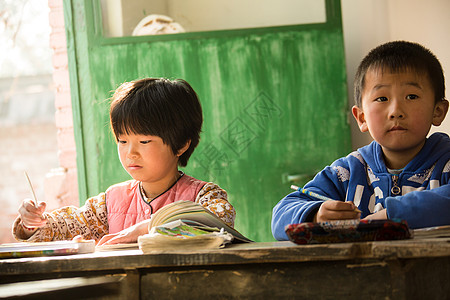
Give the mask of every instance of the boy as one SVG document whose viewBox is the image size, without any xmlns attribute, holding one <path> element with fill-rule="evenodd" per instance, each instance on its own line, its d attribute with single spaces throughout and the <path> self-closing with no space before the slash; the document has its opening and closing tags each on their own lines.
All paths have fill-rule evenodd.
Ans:
<svg viewBox="0 0 450 300">
<path fill-rule="evenodd" d="M 314 179 L 305 185 L 305 189 L 328 197 L 337 201 L 321 201 L 310 197 L 297 191 L 288 195 L 274 207 L 272 219 L 272 233 L 277 240 L 286 240 L 285 225 L 304 222 L 319 222 L 331 220 L 363 218 L 368 219 L 391 219 L 396 218 L 406 220 L 411 228 L 417 228 L 450 224 L 450 139 L 445 133 L 436 133 L 427 138 L 431 125 L 440 126 L 448 110 L 449 104 L 445 97 L 445 86 L 442 68 L 438 60 L 429 50 L 418 44 L 404 41 L 396 41 L 384 44 L 372 50 L 362 61 L 355 77 L 355 102 L 352 111 L 361 131 L 370 133 L 374 141 L 343 158 L 339 159 L 316 175 Z"/>
</svg>

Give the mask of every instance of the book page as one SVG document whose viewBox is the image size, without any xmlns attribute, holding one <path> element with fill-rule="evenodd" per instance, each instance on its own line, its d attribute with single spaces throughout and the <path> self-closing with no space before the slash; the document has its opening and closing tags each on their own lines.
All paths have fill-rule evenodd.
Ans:
<svg viewBox="0 0 450 300">
<path fill-rule="evenodd" d="M 195 250 L 201 250 L 219 248 L 225 247 L 225 245 L 231 243 L 233 236 L 223 230 L 217 231 L 218 230 L 209 231 L 195 227 L 188 225 L 178 219 L 177 221 L 167 223 L 152 228 L 149 234 L 138 237 L 139 248 L 145 253 L 168 252 L 183 252 Z"/>
<path fill-rule="evenodd" d="M 189 225 L 200 226 L 215 227 L 219 229 L 224 228 L 224 230 L 233 235 L 238 240 L 242 242 L 252 242 L 235 229 L 229 226 L 214 214 L 207 210 L 199 204 L 189 201 L 185 201 L 181 200 L 165 206 L 159 210 L 153 215 L 149 225 L 150 229 L 157 226 L 177 220 L 180 220 Z"/>
</svg>

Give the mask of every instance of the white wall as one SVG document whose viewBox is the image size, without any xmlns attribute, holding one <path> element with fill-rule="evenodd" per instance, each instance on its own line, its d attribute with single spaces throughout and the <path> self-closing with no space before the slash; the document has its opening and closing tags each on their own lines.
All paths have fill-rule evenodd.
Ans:
<svg viewBox="0 0 450 300">
<path fill-rule="evenodd" d="M 169 0 L 169 6 L 168 15 L 183 26 L 189 32 L 195 31 L 218 30 L 223 30 L 245 28 L 289 25 L 313 23 L 320 23 L 326 21 L 326 12 L 324 0 L 257 0 L 250 1 L 234 0 L 221 1 L 201 0 Z"/>
<path fill-rule="evenodd" d="M 440 60 L 446 76 L 447 90 L 445 98 L 449 99 L 450 79 L 450 44 L 450 19 L 447 15 L 450 11 L 450 0 L 342 0 L 342 12 L 349 93 L 349 108 L 353 102 L 353 79 L 360 60 L 373 48 L 385 42 L 396 40 L 407 40 L 420 43 L 431 50 Z M 370 135 L 360 133 L 355 121 L 351 119 L 353 147 L 355 149 L 364 145 L 371 141 Z M 433 127 L 431 132 L 440 131 L 450 135 L 450 117 L 448 114 L 446 119 L 440 127 Z"/>
</svg>

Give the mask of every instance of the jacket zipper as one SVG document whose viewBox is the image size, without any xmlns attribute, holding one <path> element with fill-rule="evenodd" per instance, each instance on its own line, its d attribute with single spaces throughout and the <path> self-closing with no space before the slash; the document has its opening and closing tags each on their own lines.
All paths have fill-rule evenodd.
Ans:
<svg viewBox="0 0 450 300">
<path fill-rule="evenodd" d="M 399 195 L 401 193 L 401 189 L 398 184 L 399 175 L 392 175 L 392 179 L 393 185 L 391 189 L 391 194 L 395 196 Z"/>
</svg>

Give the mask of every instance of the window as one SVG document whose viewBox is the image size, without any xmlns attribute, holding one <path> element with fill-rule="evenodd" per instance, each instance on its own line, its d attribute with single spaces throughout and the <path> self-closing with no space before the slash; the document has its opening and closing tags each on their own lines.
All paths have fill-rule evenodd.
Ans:
<svg viewBox="0 0 450 300">
<path fill-rule="evenodd" d="M 208 31 L 243 29 L 262 27 L 270 27 L 317 23 L 326 23 L 326 15 L 325 0 L 192 0 L 101 0 L 104 37 L 116 37 L 136 35 L 144 35 Z"/>
</svg>

